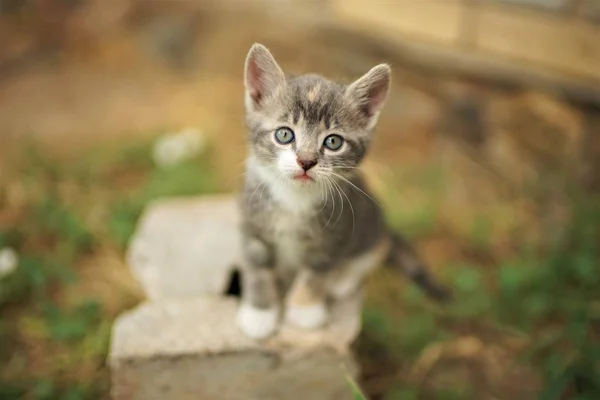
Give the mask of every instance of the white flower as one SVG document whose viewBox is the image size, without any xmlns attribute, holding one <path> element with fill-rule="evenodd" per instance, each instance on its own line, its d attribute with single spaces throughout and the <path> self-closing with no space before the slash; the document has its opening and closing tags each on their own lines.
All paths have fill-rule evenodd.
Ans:
<svg viewBox="0 0 600 400">
<path fill-rule="evenodd" d="M 200 153 L 205 148 L 205 139 L 201 132 L 194 128 L 188 128 L 178 132 L 169 134 L 159 137 L 156 142 L 153 149 L 153 158 L 155 163 L 161 167 L 166 167 L 174 165 L 189 159 Z"/>
<path fill-rule="evenodd" d="M 198 130 L 194 128 L 189 128 L 180 132 L 178 136 L 183 141 L 187 143 L 188 147 L 188 152 L 189 156 L 193 156 L 198 154 L 204 149 L 205 143 L 205 138 L 203 134 Z"/>
<path fill-rule="evenodd" d="M 178 163 L 182 161 L 186 153 L 185 142 L 182 141 L 173 136 L 166 136 L 158 139 L 153 150 L 153 159 L 156 164 L 161 167 L 170 166 Z"/>
<path fill-rule="evenodd" d="M 9 275 L 15 271 L 18 265 L 18 256 L 15 250 L 11 248 L 7 247 L 0 250 L 0 279 Z"/>
</svg>

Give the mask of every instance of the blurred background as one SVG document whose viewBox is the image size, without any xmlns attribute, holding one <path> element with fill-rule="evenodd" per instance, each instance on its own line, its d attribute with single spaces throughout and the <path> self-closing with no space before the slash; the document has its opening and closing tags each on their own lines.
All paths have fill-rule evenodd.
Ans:
<svg viewBox="0 0 600 400">
<path fill-rule="evenodd" d="M 599 259 L 600 231 L 600 0 L 577 0 L 0 0 L 0 399 L 109 399 L 109 374 L 105 363 L 113 318 L 142 301 L 143 295 L 124 264 L 126 246 L 145 204 L 156 197 L 235 191 L 239 186 L 245 152 L 243 116 L 243 62 L 252 42 L 265 43 L 285 70 L 296 73 L 314 72 L 348 82 L 382 61 L 393 66 L 393 84 L 365 170 L 392 223 L 415 243 L 434 272 L 456 292 L 456 302 L 444 310 L 430 303 L 413 285 L 382 271 L 369 278 L 362 333 L 355 346 L 363 370 L 359 384 L 370 399 L 600 399 L 600 272 Z"/>
</svg>

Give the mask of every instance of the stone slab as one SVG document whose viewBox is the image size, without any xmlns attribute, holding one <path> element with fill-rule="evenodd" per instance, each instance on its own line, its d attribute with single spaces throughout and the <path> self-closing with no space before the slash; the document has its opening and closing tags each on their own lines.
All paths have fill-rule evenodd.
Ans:
<svg viewBox="0 0 600 400">
<path fill-rule="evenodd" d="M 127 260 L 133 274 L 141 284 L 148 298 L 155 299 L 177 297 L 193 297 L 204 294 L 223 294 L 231 277 L 232 269 L 240 260 L 239 214 L 236 197 L 229 195 L 210 195 L 210 196 L 176 198 L 158 200 L 150 204 L 141 217 L 128 249 Z"/>
<path fill-rule="evenodd" d="M 166 299 L 146 302 L 119 317 L 114 326 L 109 358 L 112 380 L 112 395 L 114 400 L 166 400 L 211 399 L 228 400 L 289 399 L 308 398 L 316 400 L 352 399 L 346 376 L 357 377 L 358 368 L 349 349 L 360 329 L 361 294 L 353 298 L 332 305 L 332 319 L 325 328 L 313 331 L 304 331 L 284 324 L 278 333 L 268 340 L 260 342 L 248 338 L 235 326 L 235 315 L 238 305 L 237 298 L 209 296 L 193 299 Z"/>
</svg>

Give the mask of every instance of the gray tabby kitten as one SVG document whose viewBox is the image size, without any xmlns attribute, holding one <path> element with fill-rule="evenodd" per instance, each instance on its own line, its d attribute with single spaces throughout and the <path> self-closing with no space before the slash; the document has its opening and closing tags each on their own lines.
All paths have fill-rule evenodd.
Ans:
<svg viewBox="0 0 600 400">
<path fill-rule="evenodd" d="M 249 133 L 249 155 L 247 160 L 245 186 L 241 197 L 243 246 L 246 265 L 243 271 L 242 299 L 236 321 L 246 335 L 257 339 L 269 337 L 277 328 L 283 311 L 289 323 L 305 329 L 315 329 L 324 325 L 328 320 L 327 300 L 349 296 L 356 292 L 367 274 L 384 263 L 401 268 L 435 299 L 446 299 L 446 290 L 435 283 L 408 244 L 387 229 L 382 211 L 371 195 L 358 169 L 368 150 L 374 128 L 390 87 L 391 71 L 386 63 L 376 66 L 350 85 L 335 83 L 317 75 L 286 76 L 266 47 L 255 43 L 248 53 L 245 66 L 245 87 L 246 123 Z"/>
</svg>

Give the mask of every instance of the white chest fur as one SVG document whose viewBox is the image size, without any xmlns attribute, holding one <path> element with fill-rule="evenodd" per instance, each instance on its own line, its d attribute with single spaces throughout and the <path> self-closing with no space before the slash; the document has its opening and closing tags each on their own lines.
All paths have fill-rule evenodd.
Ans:
<svg viewBox="0 0 600 400">
<path fill-rule="evenodd" d="M 278 263 L 282 268 L 298 268 L 302 266 L 304 257 L 306 250 L 306 244 L 305 237 L 318 208 L 317 200 L 314 195 L 305 189 L 304 191 L 300 190 L 296 187 L 291 188 L 287 187 L 276 186 L 272 192 L 277 203 L 277 206 L 271 216 L 271 226 Z"/>
<path fill-rule="evenodd" d="M 298 268 L 302 266 L 304 257 L 306 250 L 306 243 L 302 236 L 306 234 L 308 224 L 312 214 L 301 212 L 295 212 L 280 208 L 271 215 L 271 231 L 277 259 L 279 266 L 283 268 Z"/>
<path fill-rule="evenodd" d="M 324 198 L 318 184 L 305 184 L 287 179 L 283 179 L 272 170 L 261 165 L 251 157 L 248 161 L 248 167 L 253 169 L 267 186 L 270 193 L 270 199 L 269 228 L 275 249 L 277 261 L 280 266 L 286 268 L 297 268 L 302 266 L 302 261 L 306 251 L 306 242 L 301 238 L 305 237 L 311 221 L 318 211 Z"/>
</svg>

